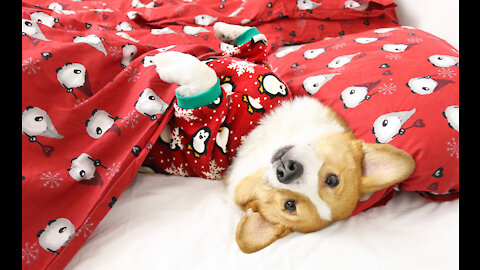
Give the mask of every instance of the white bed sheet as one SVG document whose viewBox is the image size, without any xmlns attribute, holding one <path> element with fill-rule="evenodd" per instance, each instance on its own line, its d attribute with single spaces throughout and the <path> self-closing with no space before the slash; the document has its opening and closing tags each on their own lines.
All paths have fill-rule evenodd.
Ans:
<svg viewBox="0 0 480 270">
<path fill-rule="evenodd" d="M 257 253 L 245 254 L 240 251 L 234 239 L 236 225 L 243 213 L 228 197 L 221 182 L 201 179 L 153 174 L 138 174 L 88 240 L 71 261 L 66 269 L 74 270 L 109 269 L 238 269 L 383 269 L 459 269 L 459 200 L 441 203 L 430 202 L 413 193 L 398 193 L 386 206 L 374 208 L 343 221 L 335 223 L 324 229 L 311 234 L 293 233 Z"/>
</svg>

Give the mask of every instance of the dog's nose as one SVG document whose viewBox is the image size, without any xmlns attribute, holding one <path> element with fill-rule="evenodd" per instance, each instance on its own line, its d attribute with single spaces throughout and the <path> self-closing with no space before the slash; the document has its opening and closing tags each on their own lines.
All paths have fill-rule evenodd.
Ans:
<svg viewBox="0 0 480 270">
<path fill-rule="evenodd" d="M 284 162 L 279 162 L 276 169 L 276 174 L 277 178 L 281 183 L 288 184 L 292 182 L 303 174 L 303 166 L 299 162 L 292 160 L 287 160 Z"/>
</svg>

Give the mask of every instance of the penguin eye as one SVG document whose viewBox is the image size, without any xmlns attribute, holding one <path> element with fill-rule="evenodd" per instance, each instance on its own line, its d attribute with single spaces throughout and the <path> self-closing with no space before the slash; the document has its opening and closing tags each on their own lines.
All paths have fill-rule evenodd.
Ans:
<svg viewBox="0 0 480 270">
<path fill-rule="evenodd" d="M 83 177 L 85 176 L 86 172 L 83 170 L 82 169 L 79 173 L 80 176 Z"/>
<path fill-rule="evenodd" d="M 151 100 L 155 100 L 155 97 L 152 95 L 153 96 L 149 96 L 148 99 Z"/>
<path fill-rule="evenodd" d="M 68 227 L 63 227 L 61 228 L 60 228 L 58 232 L 61 233 L 63 233 L 67 228 Z"/>
<path fill-rule="evenodd" d="M 134 52 L 131 52 L 130 56 L 134 56 Z"/>
<path fill-rule="evenodd" d="M 317 83 L 313 84 L 313 87 L 318 87 L 319 85 L 320 84 Z"/>
<path fill-rule="evenodd" d="M 24 24 L 29 27 L 33 26 L 32 25 L 32 23 L 28 21 L 24 21 L 26 22 Z"/>
<path fill-rule="evenodd" d="M 42 20 L 41 19 L 37 19 L 38 24 L 39 23 L 42 23 Z"/>
<path fill-rule="evenodd" d="M 351 96 L 352 95 L 355 93 L 355 89 L 352 89 L 350 92 Z"/>
<path fill-rule="evenodd" d="M 439 57 L 436 59 L 440 60 L 443 60 L 443 57 Z"/>
<path fill-rule="evenodd" d="M 96 128 L 96 132 L 98 135 L 102 134 L 102 129 L 99 127 Z"/>
<path fill-rule="evenodd" d="M 74 69 L 73 73 L 74 72 L 76 74 L 80 74 L 81 72 L 82 71 L 78 69 Z"/>
<path fill-rule="evenodd" d="M 427 91 L 431 90 L 427 87 L 422 87 L 422 90 Z"/>
<path fill-rule="evenodd" d="M 39 122 L 43 120 L 43 117 L 42 116 L 38 116 L 33 119 L 37 122 Z"/>
<path fill-rule="evenodd" d="M 386 118 L 382 123 L 383 128 L 384 127 L 388 125 L 388 121 Z"/>
</svg>

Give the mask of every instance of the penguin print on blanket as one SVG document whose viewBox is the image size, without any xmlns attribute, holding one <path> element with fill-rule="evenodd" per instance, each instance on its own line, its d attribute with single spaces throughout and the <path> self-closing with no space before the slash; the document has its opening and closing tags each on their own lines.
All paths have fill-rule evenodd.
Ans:
<svg viewBox="0 0 480 270">
<path fill-rule="evenodd" d="M 85 43 L 91 46 L 105 55 L 103 56 L 107 56 L 107 52 L 102 42 L 103 41 L 105 41 L 105 39 L 96 35 L 90 35 L 86 36 L 74 36 L 73 38 L 73 42 L 76 43 Z"/>
<path fill-rule="evenodd" d="M 58 250 L 63 246 L 67 245 L 71 239 L 75 236 L 75 227 L 69 219 L 65 218 L 58 218 L 56 219 L 50 220 L 45 228 L 40 230 L 37 234 L 38 241 L 41 247 L 45 250 L 53 253 L 54 254 L 59 254 Z"/>
<path fill-rule="evenodd" d="M 195 158 L 199 158 L 202 156 L 207 154 L 207 145 L 211 136 L 211 131 L 209 127 L 204 127 L 198 130 L 193 134 L 191 143 L 187 144 L 186 146 L 189 151 L 193 152 L 193 154 Z"/>
<path fill-rule="evenodd" d="M 362 103 L 363 101 L 368 100 L 374 95 L 379 92 L 372 93 L 371 90 L 377 86 L 380 82 L 380 80 L 376 80 L 378 81 L 370 82 L 366 83 L 348 87 L 343 90 L 340 96 L 340 100 L 343 101 L 345 109 L 350 108 L 354 108 Z"/>
<path fill-rule="evenodd" d="M 332 73 L 330 74 L 321 74 L 309 77 L 304 80 L 302 85 L 303 89 L 307 91 L 309 95 L 313 95 L 318 92 L 320 88 L 334 77 L 341 73 Z"/>
<path fill-rule="evenodd" d="M 91 116 L 85 123 L 87 133 L 94 139 L 98 139 L 108 132 L 113 132 L 120 136 L 121 132 L 120 128 L 115 123 L 120 117 L 114 117 L 110 116 L 110 114 L 103 110 L 94 109 Z"/>
<path fill-rule="evenodd" d="M 450 105 L 452 106 L 448 106 L 442 114 L 447 120 L 448 122 L 448 126 L 454 129 L 458 132 L 459 132 L 459 106 L 457 105 Z"/>
<path fill-rule="evenodd" d="M 447 67 L 458 66 L 459 58 L 457 57 L 452 56 L 435 54 L 435 55 L 430 56 L 428 59 L 428 61 L 432 63 L 433 66 L 438 67 Z"/>
<path fill-rule="evenodd" d="M 79 183 L 89 185 L 99 185 L 101 188 L 103 185 L 103 180 L 101 176 L 97 172 L 96 167 L 103 167 L 104 169 L 108 169 L 101 164 L 100 160 L 95 160 L 89 155 L 85 153 L 81 153 L 78 157 L 71 159 L 71 167 L 67 169 L 70 176 Z"/>
<path fill-rule="evenodd" d="M 61 85 L 67 89 L 66 93 L 72 93 L 76 100 L 79 97 L 75 94 L 74 89 L 78 89 L 84 94 L 90 97 L 93 95 L 91 88 L 89 77 L 86 69 L 84 65 L 77 63 L 66 62 L 65 65 L 56 69 L 57 79 Z"/>
<path fill-rule="evenodd" d="M 311 0 L 297 0 L 297 10 L 305 10 L 310 13 L 312 13 L 314 9 L 322 5 L 320 4 L 322 3 L 315 2 Z"/>
<path fill-rule="evenodd" d="M 37 45 L 38 44 L 38 40 L 49 41 L 44 35 L 40 28 L 36 22 L 32 20 L 22 19 L 22 36 L 29 38 L 33 45 Z"/>
<path fill-rule="evenodd" d="M 168 108 L 168 104 L 163 101 L 160 97 L 158 97 L 152 89 L 146 88 L 140 94 L 138 100 L 134 104 L 135 109 L 139 112 L 149 117 L 153 121 L 157 120 L 156 114 L 163 114 L 166 110 Z"/>
<path fill-rule="evenodd" d="M 410 79 L 407 83 L 406 86 L 410 88 L 412 93 L 422 95 L 428 95 L 433 93 L 449 83 L 454 83 L 454 81 L 443 79 L 435 79 L 437 80 L 432 79 L 433 75 L 429 75 L 422 77 L 418 77 Z"/>
<path fill-rule="evenodd" d="M 44 154 L 49 157 L 54 150 L 54 146 L 45 145 L 40 142 L 37 137 L 40 136 L 57 139 L 62 139 L 65 137 L 59 133 L 58 133 L 49 116 L 46 111 L 38 107 L 27 106 L 25 110 L 22 113 L 22 133 L 28 137 L 30 142 L 34 142 L 40 145 Z"/>
<path fill-rule="evenodd" d="M 137 47 L 134 45 L 128 43 L 126 44 L 121 46 L 122 48 L 122 52 L 121 67 L 124 68 L 131 63 L 134 58 L 136 53 L 137 53 Z"/>
<path fill-rule="evenodd" d="M 405 111 L 393 112 L 381 115 L 374 122 L 372 132 L 375 135 L 377 143 L 387 143 L 394 139 L 398 135 L 403 135 L 407 129 L 415 127 L 424 127 L 425 125 L 422 119 L 417 119 L 412 126 L 404 128 L 401 127 L 413 116 L 416 111 L 415 108 L 409 111 Z"/>
</svg>

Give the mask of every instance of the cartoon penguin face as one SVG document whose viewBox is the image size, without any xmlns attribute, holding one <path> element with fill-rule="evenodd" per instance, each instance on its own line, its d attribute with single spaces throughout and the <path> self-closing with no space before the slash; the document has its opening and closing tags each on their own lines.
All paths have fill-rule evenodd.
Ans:
<svg viewBox="0 0 480 270">
<path fill-rule="evenodd" d="M 82 86 L 85 84 L 86 68 L 82 64 L 78 63 L 72 63 L 68 62 L 62 67 L 56 69 L 57 75 L 57 79 L 65 88 L 70 89 Z"/>
<path fill-rule="evenodd" d="M 151 29 L 151 34 L 156 35 L 171 34 L 175 34 L 175 31 L 171 30 L 169 27 L 165 27 L 161 29 Z"/>
<path fill-rule="evenodd" d="M 349 55 L 345 55 L 337 57 L 330 62 L 327 66 L 329 68 L 338 68 L 342 67 L 346 64 L 352 61 L 353 57 L 360 54 L 360 53 L 361 52 Z"/>
<path fill-rule="evenodd" d="M 122 54 L 121 67 L 124 68 L 129 64 L 130 64 L 134 57 L 137 52 L 137 47 L 134 45 L 130 44 L 126 43 L 128 44 L 122 45 Z"/>
<path fill-rule="evenodd" d="M 135 29 L 127 22 L 121 22 L 120 24 L 116 25 L 116 31 L 130 31 Z"/>
<path fill-rule="evenodd" d="M 105 48 L 102 42 L 103 38 L 101 38 L 95 35 L 90 35 L 86 36 L 75 36 L 73 37 L 73 41 L 74 43 L 78 43 L 82 42 L 87 44 L 93 47 L 104 54 L 106 57 L 107 55 L 107 53 Z"/>
<path fill-rule="evenodd" d="M 71 221 L 65 218 L 60 218 L 53 220 L 49 221 L 47 226 L 43 229 L 38 232 L 37 235 L 39 242 L 40 246 L 44 249 L 51 252 L 56 253 L 61 247 L 66 245 L 72 238 L 75 234 L 75 228 Z"/>
<path fill-rule="evenodd" d="M 387 143 L 391 141 L 397 135 L 401 133 L 401 129 L 403 124 L 415 113 L 416 109 L 412 109 L 414 110 L 388 113 L 380 116 L 374 122 L 372 131 L 376 138 L 377 143 Z"/>
<path fill-rule="evenodd" d="M 222 124 L 222 125 L 218 132 L 216 136 L 215 144 L 220 150 L 223 154 L 226 154 L 227 152 L 227 145 L 230 132 L 229 126 L 226 124 Z"/>
<path fill-rule="evenodd" d="M 448 124 L 449 126 L 457 131 L 459 131 L 459 106 L 452 105 L 452 106 L 447 107 L 443 113 L 442 113 L 444 117 L 448 120 Z"/>
<path fill-rule="evenodd" d="M 95 175 L 96 170 L 93 159 L 87 154 L 83 153 L 79 156 L 71 160 L 71 166 L 68 170 L 70 176 L 74 179 L 79 182 L 83 180 L 88 180 L 92 179 Z"/>
<path fill-rule="evenodd" d="M 445 55 L 443 55 L 435 54 L 437 55 L 433 55 L 428 58 L 428 61 L 432 63 L 433 66 L 438 67 L 449 67 L 453 66 L 458 65 L 459 58 L 457 57 Z"/>
<path fill-rule="evenodd" d="M 404 52 L 408 47 L 408 45 L 404 44 L 385 44 L 384 46 L 383 44 L 382 50 L 389 52 L 397 53 L 402 52 Z"/>
<path fill-rule="evenodd" d="M 303 88 L 311 95 L 317 93 L 319 89 L 336 75 L 339 73 L 333 73 L 331 74 L 322 74 L 306 78 L 303 82 Z"/>
<path fill-rule="evenodd" d="M 194 133 L 192 137 L 192 141 L 191 144 L 188 144 L 187 147 L 188 150 L 193 151 L 194 155 L 196 158 L 200 158 L 200 156 L 204 155 L 208 152 L 206 150 L 208 142 L 210 138 L 211 131 L 209 127 L 203 127 Z"/>
<path fill-rule="evenodd" d="M 155 66 L 156 64 L 155 56 L 157 56 L 155 55 L 153 56 L 145 56 L 143 60 L 142 61 L 144 67 Z"/>
<path fill-rule="evenodd" d="M 22 19 L 22 35 L 27 35 L 37 39 L 48 41 L 49 40 L 45 37 L 40 28 L 36 22 L 32 20 Z"/>
<path fill-rule="evenodd" d="M 211 32 L 205 28 L 201 27 L 187 26 L 183 26 L 182 30 L 183 30 L 185 34 L 195 36 L 199 35 L 198 34 L 198 33 L 207 32 Z"/>
<path fill-rule="evenodd" d="M 317 3 L 310 0 L 297 0 L 297 10 L 307 10 L 310 12 L 312 12 L 313 9 L 321 5 L 321 3 Z"/>
<path fill-rule="evenodd" d="M 362 38 L 356 38 L 354 41 L 359 44 L 367 44 L 378 40 L 378 38 L 370 37 L 366 37 Z"/>
<path fill-rule="evenodd" d="M 325 50 L 324 48 L 320 48 L 318 49 L 314 49 L 305 51 L 303 57 L 308 60 L 309 59 L 313 59 L 322 54 L 326 51 Z"/>
<path fill-rule="evenodd" d="M 270 74 L 261 75 L 258 79 L 261 83 L 260 87 L 259 89 L 260 93 L 265 93 L 271 97 L 272 98 L 276 97 L 277 96 L 285 96 L 288 94 L 286 85 L 282 82 L 273 74 L 269 73 Z"/>
<path fill-rule="evenodd" d="M 433 93 L 438 83 L 434 80 L 429 77 L 431 76 L 427 76 L 425 77 L 413 78 L 409 80 L 408 84 L 407 82 L 407 87 L 409 87 L 413 93 L 415 93 L 421 95 L 427 95 Z"/>
<path fill-rule="evenodd" d="M 49 116 L 45 111 L 40 108 L 36 107 L 28 106 L 22 113 L 22 132 L 28 136 L 42 136 L 52 138 L 59 139 L 63 138 L 63 135 L 59 134 L 55 128 Z"/>
<path fill-rule="evenodd" d="M 217 19 L 218 18 L 214 17 L 204 14 L 200 15 L 195 16 L 194 21 L 194 23 L 198 25 L 207 26 L 216 21 Z"/>
<path fill-rule="evenodd" d="M 362 11 L 367 9 L 369 4 L 368 5 L 368 1 L 365 3 L 360 3 L 360 1 L 348 0 L 344 2 L 344 8 L 348 8 L 356 10 Z"/>
<path fill-rule="evenodd" d="M 163 114 L 169 106 L 162 99 L 158 97 L 152 89 L 147 88 L 140 94 L 139 99 L 135 102 L 134 107 L 141 113 L 150 117 L 152 121 L 157 120 L 156 114 Z"/>
<path fill-rule="evenodd" d="M 93 138 L 98 139 L 110 129 L 114 124 L 114 123 L 118 118 L 119 117 L 114 118 L 110 116 L 107 112 L 103 110 L 98 110 L 96 109 L 92 111 L 92 115 L 88 120 L 87 119 L 85 124 L 87 133 Z"/>
<path fill-rule="evenodd" d="M 37 22 L 35 23 L 40 23 L 47 26 L 51 28 L 52 27 L 56 24 L 54 23 L 59 21 L 55 18 L 41 11 L 37 11 L 35 12 L 30 13 L 30 16 L 31 20 Z"/>
<path fill-rule="evenodd" d="M 340 98 L 344 103 L 344 107 L 347 108 L 353 108 L 357 106 L 363 101 L 365 100 L 367 95 L 368 95 L 368 91 L 367 87 L 351 86 L 352 87 L 348 87 L 342 91 Z"/>
</svg>

